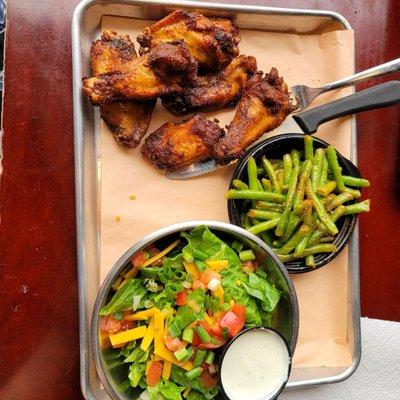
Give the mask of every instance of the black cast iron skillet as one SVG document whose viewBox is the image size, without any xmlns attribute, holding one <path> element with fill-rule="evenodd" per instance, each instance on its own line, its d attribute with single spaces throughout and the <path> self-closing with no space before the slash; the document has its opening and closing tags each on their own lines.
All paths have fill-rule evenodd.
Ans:
<svg viewBox="0 0 400 400">
<path fill-rule="evenodd" d="M 316 132 L 320 124 L 344 116 L 372 109 L 386 107 L 400 102 L 400 81 L 390 81 L 314 108 L 291 116 L 306 134 L 312 134 Z M 287 133 L 270 138 L 257 144 L 248 150 L 237 165 L 234 171 L 230 184 L 230 188 L 234 188 L 232 181 L 236 179 L 246 180 L 246 166 L 248 158 L 253 156 L 258 162 L 264 154 L 269 158 L 280 158 L 293 148 L 300 150 L 304 149 L 303 135 L 296 133 Z M 348 242 L 355 228 L 357 221 L 357 215 L 350 215 L 340 218 L 337 224 L 339 231 L 334 243 L 338 247 L 334 253 L 319 254 L 315 256 L 316 268 L 306 267 L 302 260 L 284 263 L 290 273 L 300 273 L 312 271 L 325 265 L 339 254 Z M 245 204 L 245 200 L 228 200 L 228 210 L 230 222 L 241 227 L 240 213 Z M 352 162 L 338 153 L 338 160 L 344 174 L 356 177 L 361 177 L 359 170 Z M 314 148 L 327 147 L 328 143 L 314 136 Z"/>
</svg>

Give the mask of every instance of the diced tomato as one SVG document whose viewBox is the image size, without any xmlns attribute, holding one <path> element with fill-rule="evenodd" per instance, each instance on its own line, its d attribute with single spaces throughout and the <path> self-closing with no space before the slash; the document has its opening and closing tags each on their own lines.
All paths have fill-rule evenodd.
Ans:
<svg viewBox="0 0 400 400">
<path fill-rule="evenodd" d="M 250 274 L 254 272 L 258 269 L 258 265 L 256 261 L 247 261 L 242 264 L 242 269 L 245 273 L 249 275 Z"/>
<path fill-rule="evenodd" d="M 137 268 L 138 267 L 142 266 L 148 258 L 148 256 L 146 252 L 142 251 L 138 251 L 132 258 L 131 261 L 132 265 Z"/>
<path fill-rule="evenodd" d="M 215 343 L 199 343 L 201 344 L 197 347 L 200 349 L 205 349 L 207 350 L 216 349 L 223 346 L 226 342 L 224 339 L 216 339 Z"/>
<path fill-rule="evenodd" d="M 146 381 L 147 385 L 152 386 L 156 386 L 159 381 L 161 377 L 162 373 L 163 367 L 162 363 L 159 361 L 153 361 L 149 369 L 147 374 Z"/>
<path fill-rule="evenodd" d="M 221 319 L 219 323 L 222 328 L 227 328 L 228 330 L 229 337 L 233 337 L 239 333 L 243 327 L 245 322 L 245 320 L 240 314 L 240 316 L 235 313 L 232 311 L 228 311 Z"/>
<path fill-rule="evenodd" d="M 245 318 L 246 310 L 245 306 L 241 305 L 242 304 L 235 303 L 233 306 L 231 311 L 237 315 L 239 317 L 245 321 Z"/>
<path fill-rule="evenodd" d="M 202 272 L 200 276 L 200 280 L 206 285 L 213 279 L 217 279 L 217 280 L 221 281 L 221 276 L 218 272 L 211 269 L 206 269 L 206 270 Z"/>
<path fill-rule="evenodd" d="M 192 284 L 192 289 L 195 290 L 200 288 L 204 290 L 206 289 L 206 286 L 202 281 L 198 280 L 194 280 Z"/>
<path fill-rule="evenodd" d="M 199 347 L 202 343 L 197 333 L 195 332 L 194 331 L 192 345 L 195 347 Z"/>
<path fill-rule="evenodd" d="M 106 316 L 102 316 L 100 319 L 100 329 L 102 332 L 106 332 L 112 334 L 116 333 L 117 332 L 126 330 L 131 329 L 135 326 L 135 322 L 133 321 L 118 320 L 109 315 Z"/>
<path fill-rule="evenodd" d="M 216 379 L 211 375 L 207 369 L 205 369 L 202 371 L 201 378 L 200 376 L 203 386 L 207 388 L 211 388 L 216 387 L 217 383 Z"/>
<path fill-rule="evenodd" d="M 166 346 L 168 350 L 175 352 L 176 351 L 180 348 L 182 344 L 181 340 L 177 337 L 173 338 L 169 336 L 165 339 L 165 346 Z"/>
<path fill-rule="evenodd" d="M 178 293 L 177 294 L 175 300 L 176 305 L 181 306 L 186 305 L 187 301 L 187 292 L 184 290 Z"/>
<path fill-rule="evenodd" d="M 222 330 L 221 326 L 217 323 L 214 324 L 210 326 L 209 327 L 209 332 L 213 337 L 218 338 L 222 338 Z"/>
</svg>

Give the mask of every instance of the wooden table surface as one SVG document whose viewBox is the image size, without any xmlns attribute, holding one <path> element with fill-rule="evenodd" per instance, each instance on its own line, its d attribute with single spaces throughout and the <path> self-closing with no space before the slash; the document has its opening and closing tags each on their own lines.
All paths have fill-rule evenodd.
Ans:
<svg viewBox="0 0 400 400">
<path fill-rule="evenodd" d="M 8 26 L 6 46 L 5 89 L 3 124 L 3 169 L 0 194 L 1 214 L 0 253 L 0 314 L 3 319 L 0 329 L 0 396 L 1 400 L 54 399 L 81 399 L 79 375 L 77 275 L 76 260 L 75 227 L 70 28 L 72 13 L 79 0 L 8 0 Z M 397 248 L 400 242 L 400 193 L 399 188 L 400 106 L 367 112 L 357 117 L 359 166 L 363 174 L 371 180 L 373 190 L 366 190 L 364 194 L 373 200 L 372 213 L 360 217 L 361 273 L 361 300 L 363 316 L 400 321 L 400 303 L 398 299 L 400 276 Z M 331 10 L 342 13 L 356 30 L 356 69 L 362 70 L 400 56 L 400 10 L 397 0 L 349 0 L 345 1 L 329 0 L 265 0 L 245 3 Z"/>
</svg>

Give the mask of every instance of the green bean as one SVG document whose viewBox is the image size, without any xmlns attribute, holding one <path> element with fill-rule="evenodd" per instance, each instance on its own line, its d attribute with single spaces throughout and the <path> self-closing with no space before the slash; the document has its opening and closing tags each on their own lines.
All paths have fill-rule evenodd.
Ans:
<svg viewBox="0 0 400 400">
<path fill-rule="evenodd" d="M 322 186 L 321 186 L 317 189 L 317 193 L 322 196 L 325 197 L 327 196 L 336 189 L 337 185 L 336 181 L 329 181 Z"/>
<path fill-rule="evenodd" d="M 343 192 L 336 196 L 329 204 L 326 208 L 329 211 L 333 210 L 333 209 L 342 204 L 353 199 L 353 197 L 350 193 L 346 192 Z"/>
<path fill-rule="evenodd" d="M 270 180 L 265 178 L 262 178 L 261 182 L 264 190 L 269 192 L 272 191 L 272 185 Z"/>
<path fill-rule="evenodd" d="M 282 160 L 278 159 L 269 159 L 269 160 L 273 166 L 275 170 L 280 169 L 283 167 L 283 163 Z"/>
<path fill-rule="evenodd" d="M 313 255 L 309 255 L 305 257 L 305 264 L 306 266 L 311 268 L 315 268 L 316 264 L 315 266 L 315 260 Z"/>
<path fill-rule="evenodd" d="M 300 167 L 300 157 L 299 153 L 296 149 L 292 149 L 290 155 L 291 153 L 291 156 L 293 168 L 297 166 L 298 170 Z"/>
<path fill-rule="evenodd" d="M 230 189 L 225 196 L 228 199 L 240 199 L 259 200 L 268 201 L 278 203 L 284 203 L 286 199 L 286 196 L 281 194 L 267 192 L 263 192 L 256 190 L 240 190 Z"/>
<path fill-rule="evenodd" d="M 247 229 L 251 227 L 252 226 L 250 218 L 248 215 L 245 215 L 243 225 L 244 228 Z"/>
<path fill-rule="evenodd" d="M 312 160 L 314 151 L 313 148 L 313 140 L 312 136 L 308 135 L 305 135 L 304 138 L 304 147 L 305 159 L 308 160 L 306 159 Z"/>
<path fill-rule="evenodd" d="M 297 159 L 298 155 L 292 151 L 293 155 L 293 167 L 286 199 L 285 203 L 284 210 L 281 216 L 278 224 L 275 231 L 275 235 L 280 237 L 284 235 L 288 222 L 290 213 L 293 206 L 294 199 L 298 180 L 299 170 L 299 163 Z"/>
<path fill-rule="evenodd" d="M 282 170 L 278 170 L 276 173 L 277 178 L 279 186 L 280 186 L 282 192 L 287 191 L 287 185 L 284 184 L 284 171 Z"/>
<path fill-rule="evenodd" d="M 296 247 L 294 253 L 295 256 L 301 256 L 304 252 L 307 247 L 307 245 L 312 233 L 311 228 L 310 229 L 310 230 L 303 238 Z"/>
<path fill-rule="evenodd" d="M 275 218 L 252 226 L 253 227 L 246 228 L 247 230 L 248 231 L 254 234 L 258 234 L 264 231 L 269 230 L 275 228 L 279 221 L 279 218 Z"/>
<path fill-rule="evenodd" d="M 337 159 L 337 155 L 336 151 L 334 147 L 330 145 L 330 146 L 327 147 L 326 152 L 328 160 L 329 166 L 331 170 L 335 180 L 336 181 L 338 190 L 341 192 L 345 190 L 345 188 L 341 171 L 341 167 L 340 166 Z"/>
<path fill-rule="evenodd" d="M 349 176 L 344 175 L 342 176 L 344 184 L 349 186 L 356 187 L 368 187 L 370 186 L 370 182 L 366 179 L 365 179 Z"/>
<path fill-rule="evenodd" d="M 272 186 L 274 192 L 280 194 L 282 193 L 281 188 L 277 179 L 277 177 L 273 166 L 268 159 L 264 156 L 262 156 L 262 164 L 265 171 L 271 182 Z"/>
<path fill-rule="evenodd" d="M 335 224 L 329 217 L 329 216 L 325 208 L 317 196 L 314 192 L 312 188 L 311 181 L 308 179 L 306 186 L 306 192 L 308 197 L 313 201 L 313 205 L 317 213 L 319 218 L 326 228 L 329 233 L 334 235 L 338 233 L 338 229 Z"/>
<path fill-rule="evenodd" d="M 303 200 L 305 189 L 305 185 L 310 175 L 312 167 L 312 161 L 308 159 L 303 163 L 301 170 L 300 176 L 298 184 L 296 191 L 293 207 L 296 208 Z"/>
<path fill-rule="evenodd" d="M 282 254 L 289 254 L 302 240 L 308 233 L 310 229 L 307 225 L 303 224 L 289 240 L 279 249 L 279 253 Z"/>
<path fill-rule="evenodd" d="M 329 194 L 328 196 L 321 200 L 323 205 L 325 206 L 323 207 L 327 207 L 327 206 L 336 196 L 336 195 L 332 193 L 333 194 Z"/>
<path fill-rule="evenodd" d="M 289 217 L 289 220 L 284 234 L 279 240 L 281 243 L 282 246 L 286 241 L 288 241 L 301 221 L 301 218 L 293 213 L 291 213 Z"/>
<path fill-rule="evenodd" d="M 329 166 L 327 158 L 325 154 L 324 154 L 322 167 L 320 180 L 318 186 L 322 186 L 326 183 L 328 178 Z"/>
<path fill-rule="evenodd" d="M 244 262 L 249 261 L 251 261 L 255 259 L 255 255 L 253 251 L 253 250 L 249 249 L 251 250 L 244 250 L 239 252 L 239 256 L 240 260 Z"/>
<path fill-rule="evenodd" d="M 284 170 L 283 177 L 284 185 L 289 185 L 292 171 L 293 164 L 292 166 L 292 160 L 290 154 L 285 154 L 283 157 L 283 172 Z"/>
<path fill-rule="evenodd" d="M 272 244 L 272 239 L 271 235 L 269 231 L 263 231 L 258 234 L 261 239 L 269 246 L 273 245 Z"/>
<path fill-rule="evenodd" d="M 335 252 L 337 248 L 336 245 L 330 244 L 319 244 L 312 247 L 307 248 L 300 257 L 293 254 L 288 255 L 286 254 L 279 253 L 277 254 L 281 261 L 283 262 L 287 262 L 292 261 L 299 258 L 308 257 L 308 256 L 320 253 L 330 253 Z"/>
<path fill-rule="evenodd" d="M 257 165 L 255 160 L 254 157 L 249 157 L 247 164 L 248 183 L 250 191 L 251 190 L 259 190 L 257 178 Z"/>
<path fill-rule="evenodd" d="M 361 197 L 361 192 L 358 190 L 357 190 L 351 188 L 345 187 L 344 192 L 350 193 L 354 199 Z"/>
<path fill-rule="evenodd" d="M 330 235 L 329 236 L 325 236 L 320 239 L 319 242 L 320 243 L 329 243 L 334 242 L 335 238 L 334 236 Z"/>
<path fill-rule="evenodd" d="M 256 218 L 264 220 L 269 219 L 278 218 L 282 215 L 281 214 L 277 212 L 264 210 L 250 209 L 247 214 L 248 216 L 252 218 Z"/>
<path fill-rule="evenodd" d="M 244 182 L 238 179 L 234 179 L 232 183 L 233 183 L 234 187 L 239 190 L 247 190 L 249 189 L 248 185 Z"/>
<path fill-rule="evenodd" d="M 311 230 L 314 227 L 315 223 L 314 224 L 312 209 L 313 211 L 313 204 L 311 200 L 306 200 L 302 211 L 301 216 L 305 224 L 310 227 Z"/>
<path fill-rule="evenodd" d="M 348 215 L 363 212 L 369 212 L 370 210 L 370 201 L 369 199 L 361 202 L 349 205 L 344 207 L 345 208 L 344 213 L 344 215 Z"/>
<path fill-rule="evenodd" d="M 323 162 L 325 151 L 323 148 L 319 148 L 317 149 L 316 149 L 312 163 L 311 180 L 313 190 L 316 191 L 319 185 L 321 177 Z"/>
<path fill-rule="evenodd" d="M 330 219 L 334 222 L 335 222 L 343 215 L 344 215 L 346 209 L 345 206 L 341 205 L 340 205 L 334 209 L 330 214 Z"/>
<path fill-rule="evenodd" d="M 273 211 L 280 212 L 284 211 L 283 210 L 283 206 L 280 204 L 278 204 L 270 202 L 261 201 L 257 201 L 256 203 L 256 207 L 257 209 Z"/>
</svg>

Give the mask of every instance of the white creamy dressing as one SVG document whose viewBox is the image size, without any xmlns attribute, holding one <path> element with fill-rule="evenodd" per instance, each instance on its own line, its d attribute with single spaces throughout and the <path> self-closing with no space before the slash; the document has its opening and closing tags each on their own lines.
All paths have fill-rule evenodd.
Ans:
<svg viewBox="0 0 400 400">
<path fill-rule="evenodd" d="M 265 330 L 254 330 L 243 334 L 236 339 L 228 349 L 224 356 L 221 368 L 221 382 L 227 396 L 232 400 L 266 400 L 274 397 L 288 377 L 290 357 L 287 347 L 282 338 L 273 331 Z"/>
</svg>

